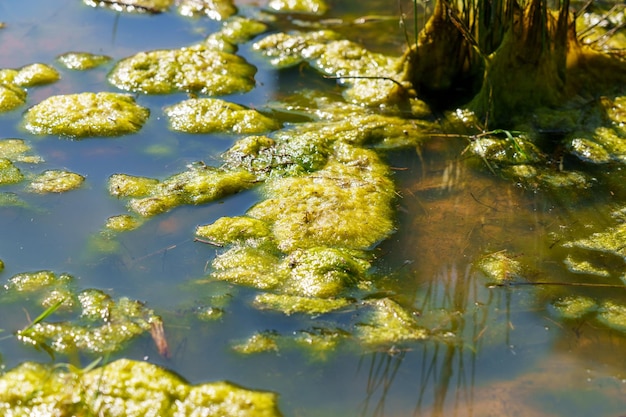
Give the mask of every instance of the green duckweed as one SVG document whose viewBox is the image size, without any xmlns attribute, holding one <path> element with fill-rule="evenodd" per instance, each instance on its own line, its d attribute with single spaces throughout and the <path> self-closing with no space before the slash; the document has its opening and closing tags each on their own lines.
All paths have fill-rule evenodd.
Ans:
<svg viewBox="0 0 626 417">
<path fill-rule="evenodd" d="M 47 170 L 33 179 L 29 186 L 29 190 L 36 193 L 60 193 L 65 192 L 79 188 L 85 180 L 83 176 L 72 172 L 59 170 Z"/>
<path fill-rule="evenodd" d="M 237 55 L 217 50 L 211 49 L 205 44 L 170 50 L 159 50 L 147 52 L 142 52 L 118 62 L 109 75 L 109 82 L 123 90 L 151 94 L 166 94 L 178 91 L 210 95 L 225 95 L 250 91 L 255 85 L 254 76 L 256 72 L 256 68 Z"/>
<path fill-rule="evenodd" d="M 240 105 L 217 99 L 201 98 L 203 99 L 190 99 L 166 108 L 165 113 L 169 118 L 169 122 L 172 129 L 189 133 L 212 133 L 216 132 L 246 134 L 262 133 L 279 128 L 277 122 L 255 110 L 249 109 Z"/>
<path fill-rule="evenodd" d="M 49 84 L 57 81 L 60 79 L 60 75 L 57 70 L 47 65 L 39 63 L 28 65 L 19 69 L 13 81 L 16 85 L 23 87 L 30 87 L 40 85 Z"/>
<path fill-rule="evenodd" d="M 26 362 L 0 376 L 0 410 L 2 414 L 20 417 L 39 415 L 91 415 L 136 417 L 151 415 L 174 417 L 192 416 L 267 417 L 277 417 L 282 416 L 277 406 L 277 397 L 274 393 L 249 390 L 226 382 L 212 382 L 199 385 L 190 385 L 179 376 L 153 364 L 125 359 L 121 359 L 95 369 L 81 371 L 71 366 L 63 367 Z"/>
<path fill-rule="evenodd" d="M 141 129 L 149 115 L 149 110 L 136 104 L 133 98 L 127 95 L 114 93 L 101 92 L 99 93 L 85 93 L 54 96 L 50 97 L 28 110 L 25 116 L 25 128 L 32 133 L 42 135 L 57 135 L 78 138 L 101 136 L 118 136 L 136 132 Z"/>
<path fill-rule="evenodd" d="M 111 60 L 111 57 L 103 55 L 94 54 L 85 52 L 68 52 L 57 57 L 57 60 L 64 66 L 69 69 L 76 70 L 87 70 L 92 69 L 107 63 Z"/>
</svg>

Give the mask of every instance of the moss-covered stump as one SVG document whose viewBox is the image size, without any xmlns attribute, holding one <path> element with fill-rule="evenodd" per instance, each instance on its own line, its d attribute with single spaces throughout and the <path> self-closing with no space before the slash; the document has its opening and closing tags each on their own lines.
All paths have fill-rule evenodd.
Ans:
<svg viewBox="0 0 626 417">
<path fill-rule="evenodd" d="M 206 383 L 199 385 L 190 385 L 180 377 L 158 366 L 143 362 L 122 359 L 92 370 L 82 371 L 71 366 L 67 369 L 26 362 L 0 376 L 0 411 L 3 415 L 21 417 L 40 415 L 57 415 L 61 416 L 78 415 L 119 416 L 135 417 L 153 415 L 168 417 L 198 416 L 217 417 L 277 417 L 282 416 L 277 406 L 277 397 L 274 393 L 248 390 L 225 382 Z"/>
<path fill-rule="evenodd" d="M 255 134 L 264 133 L 281 127 L 277 122 L 255 110 L 233 103 L 217 99 L 203 98 L 199 99 L 190 99 L 166 108 L 165 112 L 169 119 L 170 127 L 174 130 L 190 133 L 222 133 Z"/>
<path fill-rule="evenodd" d="M 104 92 L 98 93 L 85 93 L 54 96 L 50 97 L 28 110 L 24 118 L 26 129 L 35 134 L 44 135 L 56 135 L 77 138 L 104 136 L 118 136 L 136 132 L 141 129 L 149 115 L 149 110 L 136 104 L 133 98 L 128 95 Z"/>
<path fill-rule="evenodd" d="M 208 44 L 203 44 L 177 49 L 142 52 L 118 62 L 109 75 L 108 79 L 114 85 L 123 90 L 151 94 L 166 94 L 179 91 L 211 95 L 225 95 L 250 91 L 255 85 L 254 76 L 257 70 L 244 59 L 234 54 L 210 48 Z"/>
</svg>

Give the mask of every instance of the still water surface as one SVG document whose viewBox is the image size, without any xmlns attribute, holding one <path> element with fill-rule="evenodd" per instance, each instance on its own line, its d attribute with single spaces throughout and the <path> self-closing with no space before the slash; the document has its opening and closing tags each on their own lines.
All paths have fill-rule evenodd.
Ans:
<svg viewBox="0 0 626 417">
<path fill-rule="evenodd" d="M 205 297 L 198 283 L 215 253 L 212 248 L 192 242 L 195 225 L 210 223 L 223 216 L 241 215 L 259 199 L 255 189 L 203 206 L 178 208 L 149 220 L 139 229 L 121 236 L 123 251 L 110 255 L 94 254 L 89 248 L 90 237 L 98 233 L 109 216 L 125 213 L 124 204 L 107 193 L 107 179 L 114 172 L 161 178 L 181 171 L 192 161 L 212 162 L 238 138 L 222 136 L 181 134 L 169 130 L 160 110 L 187 97 L 181 93 L 155 97 L 137 95 L 137 103 L 151 108 L 152 116 L 140 132 L 126 137 L 76 141 L 31 135 L 20 127 L 23 109 L 0 115 L 0 138 L 24 138 L 46 162 L 29 170 L 68 169 L 88 178 L 83 188 L 66 194 L 41 196 L 25 193 L 22 186 L 5 186 L 2 191 L 17 192 L 31 208 L 0 208 L 0 257 L 7 265 L 0 278 L 4 281 L 17 273 L 43 269 L 73 274 L 81 288 L 103 288 L 113 295 L 140 299 L 163 316 L 173 358 L 160 358 L 147 336 L 114 356 L 154 362 L 177 372 L 192 383 L 225 379 L 247 387 L 280 393 L 280 410 L 287 416 L 619 416 L 626 413 L 626 341 L 623 335 L 585 322 L 564 322 L 551 313 L 549 303 L 564 291 L 531 286 L 488 289 L 486 278 L 470 266 L 478 255 L 505 249 L 529 262 L 541 280 L 581 280 L 563 266 L 562 254 L 547 236 L 556 232 L 577 233 L 610 224 L 606 203 L 613 197 L 600 185 L 597 198 L 578 207 L 523 188 L 467 164 L 462 154 L 466 139 L 433 137 L 418 154 L 411 151 L 389 155 L 398 188 L 398 232 L 376 249 L 379 287 L 424 316 L 425 324 L 453 329 L 451 339 L 413 343 L 380 351 L 344 347 L 321 360 L 296 350 L 242 357 L 231 350 L 231 343 L 265 329 L 286 333 L 310 326 L 310 318 L 258 311 L 249 306 L 255 291 L 225 286 L 233 298 L 220 322 L 201 322 L 188 313 Z M 3 0 L 0 4 L 0 20 L 8 25 L 0 33 L 0 68 L 17 68 L 37 61 L 57 66 L 63 78 L 52 85 L 28 89 L 28 107 L 51 95 L 93 91 L 117 91 L 105 81 L 112 64 L 84 72 L 73 72 L 56 65 L 55 57 L 71 50 L 111 55 L 114 61 L 144 50 L 181 47 L 199 41 L 220 27 L 209 19 L 188 19 L 171 12 L 156 16 L 122 14 L 85 6 L 78 0 Z M 238 52 L 259 69 L 255 91 L 225 99 L 258 108 L 290 91 L 301 87 L 334 88 L 333 83 L 315 77 L 311 71 L 278 73 L 253 54 L 247 42 Z M 343 29 L 352 39 L 400 55 L 405 37 L 396 21 L 378 23 L 390 39 L 376 43 L 370 26 Z M 1 363 L 8 369 L 25 360 L 51 362 L 48 355 L 7 339 L 0 342 Z M 385 2 L 372 1 L 369 8 L 335 4 L 333 16 L 368 14 L 394 15 Z M 1 327 L 12 332 L 28 323 L 25 312 L 0 308 Z M 593 296 L 608 297 L 607 292 L 585 290 Z M 240 4 L 243 14 L 257 6 Z"/>
</svg>

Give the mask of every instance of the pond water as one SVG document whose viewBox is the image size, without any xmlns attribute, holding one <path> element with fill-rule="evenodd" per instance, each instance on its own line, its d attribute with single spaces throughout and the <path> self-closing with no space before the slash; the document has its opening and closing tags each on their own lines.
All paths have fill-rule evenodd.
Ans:
<svg viewBox="0 0 626 417">
<path fill-rule="evenodd" d="M 618 255 L 597 251 L 587 258 L 609 271 L 613 287 L 566 286 L 562 283 L 602 283 L 596 275 L 580 273 L 566 262 L 570 252 L 561 242 L 585 238 L 620 224 L 613 214 L 624 205 L 625 189 L 620 164 L 591 168 L 570 157 L 564 160 L 565 168 L 584 170 L 595 179 L 592 193 L 576 200 L 563 193 L 529 189 L 492 173 L 466 155 L 467 137 L 433 134 L 419 148 L 386 153 L 396 185 L 396 233 L 373 249 L 375 287 L 418 317 L 418 322 L 438 334 L 434 338 L 374 347 L 352 343 L 321 354 L 294 348 L 244 355 L 231 348 L 257 332 L 269 331 L 287 335 L 301 330 L 359 322 L 360 307 L 317 317 L 260 310 L 251 306 L 258 290 L 206 278 L 218 248 L 193 241 L 195 227 L 228 216 L 241 216 L 261 198 L 256 187 L 205 205 L 179 207 L 148 219 L 140 228 L 118 235 L 119 249 L 113 252 L 99 251 L 95 243 L 107 218 L 127 212 L 126 201 L 112 197 L 107 190 L 108 178 L 116 172 L 161 179 L 185 170 L 189 163 L 219 164 L 219 158 L 241 135 L 179 133 L 169 129 L 162 109 L 187 98 L 183 93 L 154 96 L 134 94 L 137 103 L 150 109 L 152 115 L 139 133 L 113 138 L 70 139 L 30 134 L 21 124 L 25 109 L 53 95 L 117 90 L 106 78 L 116 61 L 141 51 L 180 47 L 199 42 L 220 28 L 220 22 L 170 13 L 136 15 L 89 7 L 76 0 L 5 0 L 0 3 L 0 68 L 17 68 L 40 61 L 58 68 L 61 81 L 28 89 L 28 105 L 0 115 L 0 139 L 23 138 L 45 162 L 19 165 L 26 175 L 60 168 L 81 174 L 87 179 L 80 189 L 65 193 L 40 195 L 24 191 L 24 184 L 4 185 L 0 191 L 19 195 L 27 207 L 0 207 L 0 257 L 6 266 L 0 275 L 3 284 L 17 273 L 44 270 L 73 275 L 78 289 L 99 288 L 114 296 L 140 300 L 162 317 L 172 357 L 160 357 L 149 335 L 141 336 L 120 351 L 106 356 L 107 362 L 120 357 L 152 362 L 174 371 L 193 384 L 224 379 L 244 387 L 277 392 L 282 414 L 295 417 L 334 416 L 618 416 L 626 414 L 626 326 L 607 326 L 587 315 L 570 320 L 555 312 L 555 303 L 568 297 L 587 296 L 600 304 L 607 299 L 622 306 L 626 298 L 621 279 L 626 268 Z M 364 3 L 332 2 L 328 18 L 350 20 L 363 16 L 377 16 L 371 22 L 333 27 L 343 35 L 374 50 L 401 56 L 405 42 L 395 4 L 373 0 Z M 253 41 L 240 44 L 238 54 L 257 67 L 256 86 L 251 92 L 219 98 L 260 109 L 304 87 L 335 94 L 340 87 L 308 68 L 273 70 L 252 48 Z M 93 354 L 53 355 L 8 336 L 0 341 L 0 361 L 7 370 L 25 361 L 91 363 Z M 475 266 L 478 259 L 488 253 L 502 253 L 525 266 L 518 285 L 490 286 L 492 279 Z M 5 335 L 25 327 L 42 309 L 27 299 L 0 307 L 0 327 Z M 71 50 L 109 55 L 113 61 L 90 71 L 72 71 L 59 65 L 55 57 Z M 219 320 L 199 320 L 196 311 L 214 301 L 217 295 L 229 299 Z M 255 16 L 260 5 L 246 1 L 237 4 L 241 15 Z M 280 18 L 271 30 L 295 27 L 288 18 Z"/>
</svg>

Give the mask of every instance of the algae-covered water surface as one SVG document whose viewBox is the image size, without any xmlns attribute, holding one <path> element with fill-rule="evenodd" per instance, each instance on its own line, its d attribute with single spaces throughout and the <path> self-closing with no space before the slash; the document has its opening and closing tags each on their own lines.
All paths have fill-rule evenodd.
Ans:
<svg viewBox="0 0 626 417">
<path fill-rule="evenodd" d="M 454 3 L 300 1 L 4 0 L 0 6 L 0 412 L 8 416 L 342 416 L 616 416 L 626 414 L 626 176 L 626 82 L 624 8 L 620 2 L 572 6 L 559 12 L 546 9 L 541 0 L 521 1 L 504 13 L 511 21 L 484 32 L 483 13 L 466 14 Z"/>
</svg>

